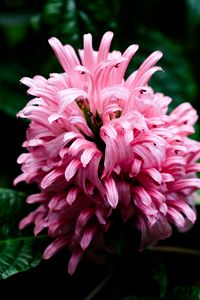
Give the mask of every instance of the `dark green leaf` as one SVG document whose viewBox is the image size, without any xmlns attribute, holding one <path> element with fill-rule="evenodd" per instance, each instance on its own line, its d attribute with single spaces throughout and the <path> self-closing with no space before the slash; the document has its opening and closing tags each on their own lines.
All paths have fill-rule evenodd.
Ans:
<svg viewBox="0 0 200 300">
<path fill-rule="evenodd" d="M 200 21 L 200 4 L 199 0 L 187 0 L 186 2 L 188 6 L 189 10 L 189 12 L 190 12 L 193 19 L 193 22 L 197 22 L 196 23 Z"/>
<path fill-rule="evenodd" d="M 96 1 L 90 0 L 86 2 L 82 0 L 78 1 L 72 0 L 47 0 L 42 11 L 41 15 L 34 18 L 32 23 L 34 27 L 39 29 L 46 27 L 50 36 L 55 35 L 63 41 L 74 46 L 82 47 L 82 35 L 85 33 L 90 32 L 96 37 L 98 31 L 98 36 L 108 30 L 117 30 L 119 22 L 118 18 L 119 18 L 120 5 L 119 1 L 115 0 L 111 0 L 108 2 L 101 0 Z M 38 21 L 40 24 L 38 27 Z"/>
<path fill-rule="evenodd" d="M 2 14 L 4 15 L 0 15 L 0 26 L 2 26 L 4 31 L 4 35 L 6 39 L 7 45 L 11 46 L 9 47 L 14 47 L 21 42 L 22 42 L 25 37 L 31 17 L 31 15 L 29 14 Z"/>
<path fill-rule="evenodd" d="M 17 112 L 22 109 L 25 104 L 25 98 L 23 97 L 18 93 L 16 93 L 16 94 L 10 91 L 10 89 L 5 88 L 1 88 L 1 93 L 0 106 L 0 110 L 12 117 L 16 117 Z"/>
<path fill-rule="evenodd" d="M 170 295 L 169 299 L 172 300 L 200 300 L 200 287 L 193 286 L 191 287 L 175 287 Z"/>
<path fill-rule="evenodd" d="M 144 296 L 146 297 L 140 296 L 130 296 L 120 299 L 123 300 L 157 300 L 159 299 L 154 297 L 148 296 Z"/>
<path fill-rule="evenodd" d="M 200 190 L 199 190 L 194 194 L 195 200 L 195 204 L 199 206 L 200 204 Z"/>
<path fill-rule="evenodd" d="M 13 217 L 17 216 L 21 211 L 23 206 L 24 206 L 26 195 L 20 192 L 19 192 L 9 189 L 0 188 L 0 223 L 4 223 L 6 221 L 11 221 Z"/>
<path fill-rule="evenodd" d="M 21 237 L 10 239 L 4 240 L 0 240 L 0 279 L 5 279 L 10 276 L 20 272 L 25 271 L 32 268 L 36 266 L 40 263 L 42 259 L 41 244 L 47 236 L 40 236 L 37 238 L 33 236 L 26 236 L 28 237 L 21 236 Z"/>
<path fill-rule="evenodd" d="M 120 8 L 120 2 L 115 0 L 106 1 L 102 0 L 93 1 L 91 0 L 87 1 L 87 5 L 86 5 L 84 0 L 80 0 L 79 3 L 80 11 L 86 22 L 85 25 L 89 25 L 90 26 L 86 29 L 90 31 L 96 33 L 93 30 L 94 27 L 99 34 L 109 29 L 114 31 L 117 29 L 118 25 L 119 24 L 118 19 Z"/>
<path fill-rule="evenodd" d="M 44 6 L 43 11 L 41 15 L 40 22 L 41 20 L 41 26 L 45 26 L 48 27 L 49 33 L 51 35 L 55 35 L 59 38 L 62 38 L 62 42 L 66 41 L 70 44 L 77 44 L 80 39 L 80 30 L 78 22 L 78 12 L 75 0 L 48 0 Z"/>
<path fill-rule="evenodd" d="M 24 73 L 21 65 L 15 62 L 12 61 L 5 65 L 1 63 L 0 82 L 0 95 L 1 93 L 0 102 L 0 110 L 9 115 L 12 116 L 16 117 L 16 113 L 23 108 L 27 100 L 26 95 L 22 93 L 22 89 L 20 86 L 19 80 L 21 79 L 22 75 L 22 74 L 26 74 L 24 70 Z"/>
<path fill-rule="evenodd" d="M 200 140 L 200 126 L 199 122 L 195 124 L 195 133 L 190 137 L 196 140 Z"/>
<path fill-rule="evenodd" d="M 160 293 L 159 293 L 161 298 L 164 298 L 165 294 L 166 296 L 167 288 L 167 275 L 165 266 L 160 261 L 156 261 L 154 265 L 153 263 L 152 270 L 152 278 L 155 283 L 157 283 L 158 287 L 159 287 Z"/>
<path fill-rule="evenodd" d="M 22 214 L 23 214 L 26 207 L 25 202 L 26 195 L 22 193 L 12 190 L 0 188 L 0 279 L 4 279 L 16 273 L 24 271 L 34 267 L 38 265 L 42 259 L 42 253 L 44 249 L 42 244 L 43 244 L 47 236 L 41 236 L 35 237 L 31 234 L 29 234 L 25 231 L 20 231 L 18 228 L 18 224 Z"/>
</svg>

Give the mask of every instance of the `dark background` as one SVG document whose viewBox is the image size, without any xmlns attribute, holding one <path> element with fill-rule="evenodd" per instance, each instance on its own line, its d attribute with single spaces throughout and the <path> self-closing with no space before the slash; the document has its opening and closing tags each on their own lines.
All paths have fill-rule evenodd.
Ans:
<svg viewBox="0 0 200 300">
<path fill-rule="evenodd" d="M 172 108 L 185 101 L 189 101 L 199 111 L 200 81 L 200 41 L 200 0 L 172 0 L 164 1 L 154 0 L 150 1 L 146 0 L 133 1 L 125 0 L 75 0 L 1 0 L 0 5 L 0 129 L 1 136 L 0 169 L 0 186 L 6 188 L 13 188 L 13 179 L 20 173 L 20 169 L 15 160 L 21 152 L 21 145 L 25 137 L 27 123 L 16 118 L 16 113 L 24 106 L 28 99 L 25 88 L 18 82 L 24 75 L 29 77 L 39 74 L 47 77 L 50 72 L 62 71 L 48 43 L 48 38 L 55 36 L 59 38 L 63 44 L 68 43 L 77 48 L 82 48 L 82 35 L 88 32 L 92 33 L 94 40 L 94 49 L 98 47 L 102 34 L 108 30 L 114 31 L 113 48 L 123 51 L 129 44 L 138 43 L 140 48 L 129 68 L 129 72 L 133 71 L 148 54 L 155 50 L 163 50 L 164 58 L 159 62 L 165 72 L 154 75 L 150 82 L 156 91 L 162 92 L 173 98 Z M 113 259 L 113 265 L 119 265 L 111 272 L 107 266 L 83 261 L 74 277 L 67 276 L 67 254 L 63 252 L 50 260 L 43 262 L 37 267 L 24 273 L 19 274 L 0 282 L 0 291 L 1 295 L 5 292 L 9 298 L 13 293 L 18 297 L 23 298 L 31 296 L 40 297 L 50 297 L 54 294 L 60 299 L 63 292 L 65 299 L 83 299 L 106 278 L 106 282 L 98 293 L 92 299 L 124 299 L 135 300 L 158 299 L 162 298 L 162 288 L 167 290 L 165 299 L 184 299 L 188 300 L 199 299 L 200 268 L 200 255 L 193 253 L 184 254 L 180 251 L 168 253 L 158 251 L 155 255 L 148 251 L 140 254 L 128 250 L 118 259 Z M 173 246 L 179 249 L 192 248 L 200 251 L 200 223 L 199 218 L 196 224 L 190 232 L 186 234 L 175 233 L 174 237 L 160 244 Z M 200 136 L 199 124 L 197 124 L 195 138 L 199 140 Z M 20 185 L 17 190 L 29 191 L 27 186 Z M 131 295 L 135 295 L 128 298 L 124 298 Z"/>
</svg>

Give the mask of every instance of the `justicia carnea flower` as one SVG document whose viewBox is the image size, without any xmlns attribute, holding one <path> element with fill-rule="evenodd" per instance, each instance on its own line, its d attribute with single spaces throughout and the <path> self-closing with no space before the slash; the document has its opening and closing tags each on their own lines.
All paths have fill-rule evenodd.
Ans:
<svg viewBox="0 0 200 300">
<path fill-rule="evenodd" d="M 125 79 L 125 74 L 128 64 L 139 47 L 133 44 L 122 54 L 118 51 L 109 52 L 113 33 L 108 31 L 103 37 L 98 51 L 94 51 L 92 45 L 92 36 L 88 34 L 84 35 L 84 46 L 78 56 L 70 45 L 63 45 L 55 37 L 48 40 L 65 72 L 58 74 L 53 72 L 48 79 L 40 76 L 22 78 L 21 82 L 29 87 L 28 93 L 35 97 L 17 115 L 30 120 L 26 141 L 22 145 L 29 151 L 18 158 L 18 163 L 22 164 L 22 174 L 15 179 L 15 184 L 21 181 L 38 184 L 40 192 L 27 197 L 27 203 L 37 203 L 38 207 L 20 222 L 21 229 L 31 223 L 35 224 L 34 235 L 38 234 L 44 229 L 48 229 L 48 234 L 54 241 L 47 247 L 43 255 L 45 259 L 49 258 L 66 245 L 72 253 L 68 268 L 70 275 L 74 272 L 83 254 L 87 249 L 97 245 L 115 221 L 114 211 L 118 210 L 124 223 L 132 218 L 141 234 L 141 249 L 171 235 L 173 225 L 182 231 L 187 230 L 196 218 L 193 194 L 200 186 L 200 180 L 196 176 L 196 172 L 200 171 L 200 166 L 197 162 L 200 156 L 200 143 L 189 138 L 194 131 L 193 126 L 197 119 L 197 113 L 189 103 L 183 103 L 167 115 L 167 111 L 171 98 L 155 92 L 148 85 L 149 78 L 161 68 L 155 65 L 162 56 L 162 52 L 154 51 L 133 74 Z"/>
</svg>

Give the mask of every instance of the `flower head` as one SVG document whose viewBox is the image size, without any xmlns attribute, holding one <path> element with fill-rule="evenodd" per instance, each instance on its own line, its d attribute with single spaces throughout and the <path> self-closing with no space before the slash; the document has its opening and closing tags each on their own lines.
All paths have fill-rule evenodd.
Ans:
<svg viewBox="0 0 200 300">
<path fill-rule="evenodd" d="M 17 115 L 30 120 L 26 141 L 22 144 L 28 151 L 18 157 L 18 163 L 22 164 L 22 174 L 15 179 L 15 184 L 21 181 L 38 184 L 40 192 L 27 198 L 27 203 L 37 203 L 38 207 L 20 222 L 20 229 L 31 223 L 35 224 L 34 232 L 37 236 L 46 227 L 49 236 L 54 239 L 44 252 L 44 258 L 48 258 L 67 245 L 72 254 L 68 269 L 72 275 L 85 250 L 99 242 L 115 221 L 113 214 L 114 210 L 118 210 L 124 223 L 132 218 L 141 234 L 141 248 L 155 243 L 170 236 L 172 232 L 172 224 L 184 232 L 196 219 L 194 207 L 193 192 L 200 187 L 200 180 L 196 176 L 196 172 L 200 171 L 200 165 L 196 162 L 200 155 L 200 143 L 189 138 L 194 131 L 193 126 L 197 119 L 197 113 L 189 103 L 183 103 L 167 115 L 167 111 L 171 98 L 155 92 L 148 85 L 149 78 L 161 68 L 155 65 L 162 55 L 159 51 L 152 53 L 135 72 L 126 79 L 124 77 L 128 64 L 137 50 L 138 45 L 132 45 L 122 54 L 118 51 L 109 52 L 113 33 L 108 31 L 103 37 L 98 51 L 92 49 L 92 36 L 88 34 L 84 35 L 84 47 L 79 52 L 80 59 L 70 45 L 63 45 L 55 38 L 51 38 L 49 42 L 64 70 L 63 74 L 52 73 L 48 79 L 41 76 L 31 78 L 22 78 L 21 82 L 29 87 L 28 93 L 35 97 Z"/>
</svg>

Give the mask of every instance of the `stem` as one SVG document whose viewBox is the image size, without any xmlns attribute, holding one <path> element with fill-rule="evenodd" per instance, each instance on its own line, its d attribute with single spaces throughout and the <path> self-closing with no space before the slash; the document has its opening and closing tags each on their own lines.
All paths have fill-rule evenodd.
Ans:
<svg viewBox="0 0 200 300">
<path fill-rule="evenodd" d="M 185 254 L 189 255 L 200 256 L 200 251 L 195 249 L 187 248 L 176 247 L 170 246 L 154 246 L 150 248 L 152 250 L 158 252 L 163 252 L 174 253 Z"/>
<path fill-rule="evenodd" d="M 108 283 L 112 276 L 111 274 L 108 274 L 103 281 L 102 281 L 91 291 L 89 295 L 84 298 L 84 300 L 90 300 L 94 298 L 107 283 Z"/>
</svg>

